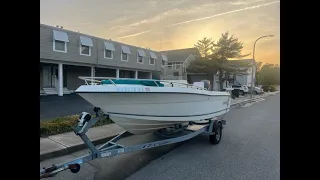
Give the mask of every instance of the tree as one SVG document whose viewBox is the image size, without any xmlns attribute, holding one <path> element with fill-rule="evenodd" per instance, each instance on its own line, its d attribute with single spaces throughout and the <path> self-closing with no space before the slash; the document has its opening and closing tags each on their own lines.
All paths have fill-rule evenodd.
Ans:
<svg viewBox="0 0 320 180">
<path fill-rule="evenodd" d="M 269 64 L 267 63 L 262 66 L 259 72 L 259 76 L 258 83 L 262 85 L 279 85 L 280 83 L 280 66 L 277 64 Z"/>
<path fill-rule="evenodd" d="M 198 49 L 202 57 L 206 57 L 210 54 L 212 53 L 213 47 L 213 42 L 211 38 L 204 37 L 203 39 L 197 41 L 197 43 L 193 46 L 196 47 Z"/>
<path fill-rule="evenodd" d="M 263 63 L 264 62 L 257 62 L 256 65 L 256 73 L 255 78 L 256 76 L 256 80 L 255 84 L 258 85 L 259 83 L 259 77 L 260 73 Z"/>
<path fill-rule="evenodd" d="M 224 32 L 221 36 L 219 40 L 215 43 L 211 40 L 213 46 L 212 53 L 205 55 L 199 60 L 193 61 L 188 68 L 188 71 L 199 72 L 206 72 L 210 77 L 210 81 L 213 82 L 213 73 L 219 71 L 219 76 L 220 90 L 224 89 L 223 88 L 223 80 L 229 79 L 229 74 L 245 74 L 250 66 L 251 68 L 251 63 L 247 63 L 241 62 L 235 60 L 231 61 L 227 59 L 238 58 L 242 58 L 251 54 L 242 55 L 241 52 L 243 48 L 243 42 L 239 41 L 237 38 L 232 35 L 230 37 L 228 32 Z M 225 74 L 225 78 L 223 78 L 223 74 Z M 200 43 L 205 41 L 201 40 Z M 201 52 L 201 49 L 198 50 Z M 203 46 L 198 46 L 201 47 Z"/>
</svg>

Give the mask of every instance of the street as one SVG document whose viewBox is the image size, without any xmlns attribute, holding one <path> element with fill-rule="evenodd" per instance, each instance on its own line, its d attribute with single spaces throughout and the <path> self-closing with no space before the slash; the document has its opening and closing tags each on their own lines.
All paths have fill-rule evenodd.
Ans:
<svg viewBox="0 0 320 180">
<path fill-rule="evenodd" d="M 230 179 L 275 180 L 280 179 L 280 94 L 272 96 L 265 97 L 266 100 L 251 104 L 250 106 L 233 108 L 225 117 L 227 124 L 223 130 L 222 141 L 217 145 L 211 145 L 208 140 L 208 136 L 200 136 L 184 143 L 180 146 L 174 145 L 165 146 L 109 158 L 95 160 L 83 165 L 79 173 L 73 175 L 70 171 L 62 172 L 49 180 L 65 179 L 74 180 L 87 179 L 121 180 L 126 178 L 129 180 L 167 180 L 172 179 L 176 180 L 183 179 L 183 180 Z M 61 163 L 84 154 L 88 152 L 88 149 L 68 155 L 40 162 L 40 167 L 48 166 L 57 163 Z M 151 133 L 147 135 L 138 135 L 122 139 L 120 143 L 127 145 L 157 140 Z"/>
<path fill-rule="evenodd" d="M 224 129 L 223 135 L 220 144 L 213 146 L 208 143 L 206 138 L 198 137 L 186 143 L 167 154 L 158 160 L 154 161 L 144 168 L 127 179 L 128 180 L 141 180 L 145 179 L 160 180 L 216 180 L 224 180 L 228 179 L 237 180 L 275 180 L 280 179 L 280 94 L 273 96 L 267 97 L 265 101 L 260 102 L 248 107 L 232 109 L 230 113 L 226 115 L 227 124 Z"/>
</svg>

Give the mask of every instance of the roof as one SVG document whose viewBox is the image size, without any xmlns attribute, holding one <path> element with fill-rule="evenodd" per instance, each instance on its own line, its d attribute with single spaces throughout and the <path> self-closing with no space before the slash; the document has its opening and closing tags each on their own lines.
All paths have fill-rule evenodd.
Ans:
<svg viewBox="0 0 320 180">
<path fill-rule="evenodd" d="M 117 41 L 115 41 L 113 40 L 100 37 L 99 37 L 92 35 L 82 33 L 71 30 L 66 29 L 62 28 L 49 25 L 40 23 L 40 27 L 43 26 L 41 27 L 49 28 L 51 29 L 65 32 L 74 33 L 87 37 L 89 37 L 105 41 L 110 41 L 114 43 L 117 43 L 121 45 L 131 46 L 136 48 L 147 49 L 145 48 L 134 45 L 129 44 Z M 160 52 L 149 48 L 147 50 L 156 52 Z"/>
<path fill-rule="evenodd" d="M 184 49 L 180 49 L 164 51 L 161 51 L 159 52 L 164 54 L 168 57 L 168 61 L 171 62 L 177 62 L 177 61 L 181 62 L 187 59 L 190 54 L 192 54 L 196 56 L 196 57 L 200 57 L 200 54 L 197 48 L 188 48 Z"/>
<path fill-rule="evenodd" d="M 236 61 L 240 62 L 251 63 L 252 61 L 252 59 L 242 59 L 238 60 L 230 60 L 232 61 Z"/>
</svg>

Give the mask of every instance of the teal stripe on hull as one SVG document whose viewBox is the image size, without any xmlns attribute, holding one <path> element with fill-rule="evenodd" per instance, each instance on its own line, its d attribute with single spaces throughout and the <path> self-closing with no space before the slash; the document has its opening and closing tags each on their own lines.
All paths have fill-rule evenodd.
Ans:
<svg viewBox="0 0 320 180">
<path fill-rule="evenodd" d="M 122 80 L 124 79 L 112 79 L 112 81 L 116 84 L 125 84 L 138 85 L 151 86 L 155 86 L 164 87 L 164 85 L 162 83 L 153 81 L 151 79 L 150 81 L 146 80 L 130 79 Z M 102 79 L 101 84 L 111 84 L 113 83 L 109 80 L 103 80 Z"/>
</svg>

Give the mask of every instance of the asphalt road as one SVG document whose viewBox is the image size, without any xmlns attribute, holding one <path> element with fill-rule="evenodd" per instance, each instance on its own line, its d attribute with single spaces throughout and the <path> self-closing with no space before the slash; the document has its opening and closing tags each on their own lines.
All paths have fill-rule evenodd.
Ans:
<svg viewBox="0 0 320 180">
<path fill-rule="evenodd" d="M 198 137 L 186 143 L 153 162 L 128 178 L 126 180 L 214 180 L 224 180 L 228 179 L 237 180 L 275 180 L 280 179 L 280 94 L 274 96 L 268 97 L 263 101 L 259 102 L 247 107 L 242 107 L 236 108 L 231 111 L 225 117 L 227 124 L 224 130 L 221 142 L 215 146 L 208 144 L 207 138 L 202 137 Z"/>
<path fill-rule="evenodd" d="M 40 96 L 40 120 L 47 120 L 59 117 L 71 115 L 75 114 L 79 114 L 84 111 L 91 113 L 95 113 L 93 111 L 94 106 L 89 103 L 83 99 L 83 98 L 76 94 L 69 94 L 71 95 L 67 95 L 60 97 L 55 95 L 49 96 Z"/>
</svg>

